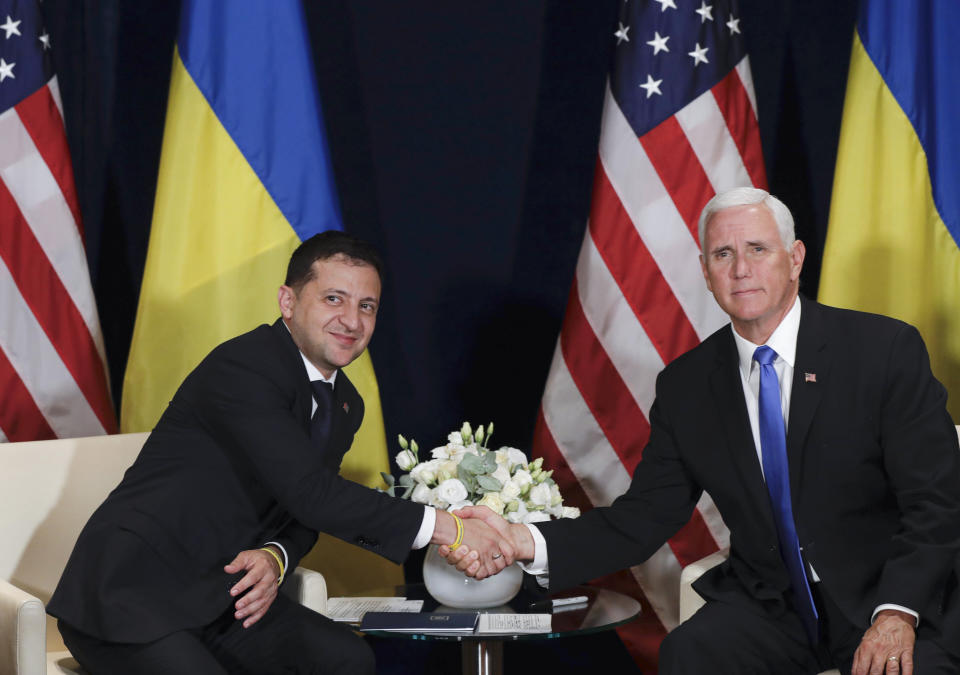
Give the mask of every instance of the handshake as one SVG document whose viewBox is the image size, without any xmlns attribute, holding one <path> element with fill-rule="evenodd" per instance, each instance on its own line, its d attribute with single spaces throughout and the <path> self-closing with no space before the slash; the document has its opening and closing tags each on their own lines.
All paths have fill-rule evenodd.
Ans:
<svg viewBox="0 0 960 675">
<path fill-rule="evenodd" d="M 439 554 L 464 574 L 479 580 L 496 574 L 515 561 L 532 561 L 535 553 L 535 541 L 527 526 L 519 523 L 511 523 L 485 506 L 466 506 L 451 514 L 444 511 L 438 511 L 433 543 L 454 542 L 457 538 L 457 519 L 461 519 L 463 531 L 460 545 L 452 551 L 449 543 L 442 543 L 439 547 Z"/>
</svg>

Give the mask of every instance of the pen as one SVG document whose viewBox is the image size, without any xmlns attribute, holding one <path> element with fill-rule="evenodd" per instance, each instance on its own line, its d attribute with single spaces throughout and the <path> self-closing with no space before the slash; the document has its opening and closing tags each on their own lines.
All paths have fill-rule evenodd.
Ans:
<svg viewBox="0 0 960 675">
<path fill-rule="evenodd" d="M 563 607 L 586 603 L 588 600 L 588 596 L 583 595 L 553 599 L 541 600 L 530 604 L 530 609 L 546 609 Z"/>
</svg>

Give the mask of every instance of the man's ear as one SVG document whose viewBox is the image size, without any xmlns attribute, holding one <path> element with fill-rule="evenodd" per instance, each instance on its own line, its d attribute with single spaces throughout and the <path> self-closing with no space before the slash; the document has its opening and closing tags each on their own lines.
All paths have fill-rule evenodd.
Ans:
<svg viewBox="0 0 960 675">
<path fill-rule="evenodd" d="M 790 253 L 792 268 L 791 281 L 798 279 L 805 259 L 805 246 L 801 240 L 795 240 Z"/>
<path fill-rule="evenodd" d="M 282 317 L 288 320 L 292 317 L 293 311 L 296 301 L 296 292 L 290 287 L 285 285 L 279 286 L 278 295 L 278 303 Z"/>
</svg>

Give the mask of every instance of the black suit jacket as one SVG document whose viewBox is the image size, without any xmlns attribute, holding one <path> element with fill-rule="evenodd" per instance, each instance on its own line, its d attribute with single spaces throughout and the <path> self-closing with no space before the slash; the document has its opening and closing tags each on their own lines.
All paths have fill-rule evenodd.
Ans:
<svg viewBox="0 0 960 675">
<path fill-rule="evenodd" d="M 919 611 L 923 622 L 950 636 L 943 643 L 960 646 L 956 565 L 960 548 L 960 452 L 955 428 L 945 408 L 946 391 L 932 375 L 923 341 L 913 327 L 890 318 L 831 308 L 803 299 L 787 438 L 793 507 L 800 544 L 831 597 L 854 625 L 866 627 L 877 604 L 894 603 Z M 731 533 L 730 560 L 703 576 L 694 588 L 706 598 L 733 603 L 781 618 L 786 613 L 790 579 L 779 555 L 774 521 L 746 411 L 732 326 L 728 325 L 667 366 L 658 377 L 656 399 L 651 411 L 651 437 L 627 491 L 609 507 L 594 509 L 576 520 L 538 524 L 547 541 L 551 588 L 570 585 L 644 561 L 687 521 L 703 489 L 710 493 Z"/>
<path fill-rule="evenodd" d="M 291 569 L 315 542 L 318 529 L 399 562 L 406 557 L 422 521 L 423 506 L 394 498 L 338 477 L 339 464 L 363 418 L 363 402 L 343 371 L 336 378 L 331 439 L 325 448 L 317 448 L 309 438 L 312 391 L 301 356 L 286 327 L 278 320 L 220 345 L 210 353 L 184 381 L 130 469 L 83 529 L 47 610 L 83 632 L 113 642 L 147 642 L 177 630 L 205 625 L 224 612 L 234 601 L 227 592 L 239 577 L 227 575 L 222 568 L 240 552 L 276 540 L 286 548 Z"/>
</svg>

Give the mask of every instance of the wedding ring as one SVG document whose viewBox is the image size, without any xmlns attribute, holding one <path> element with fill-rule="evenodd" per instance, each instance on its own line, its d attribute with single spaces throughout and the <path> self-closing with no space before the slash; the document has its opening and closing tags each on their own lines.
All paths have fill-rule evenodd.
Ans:
<svg viewBox="0 0 960 675">
<path fill-rule="evenodd" d="M 492 559 L 496 560 L 502 557 L 502 554 L 498 552 L 498 553 L 492 555 Z"/>
<path fill-rule="evenodd" d="M 899 661 L 899 657 L 895 656 L 892 656 L 888 657 L 887 661 L 892 662 L 897 662 Z"/>
</svg>

